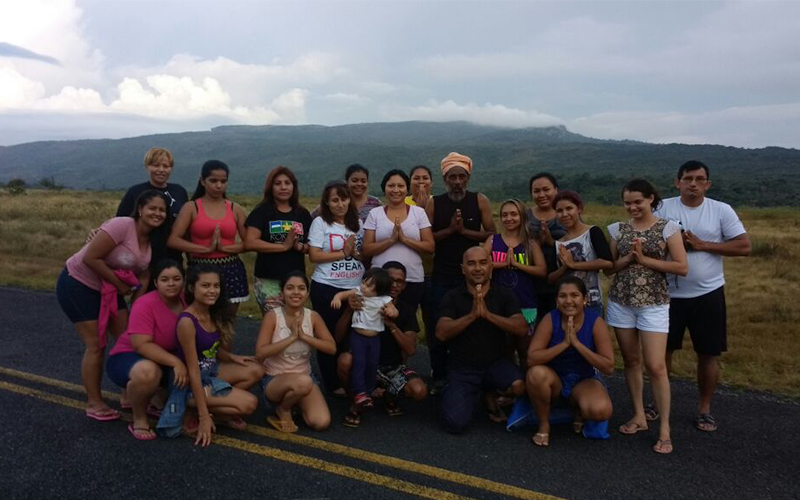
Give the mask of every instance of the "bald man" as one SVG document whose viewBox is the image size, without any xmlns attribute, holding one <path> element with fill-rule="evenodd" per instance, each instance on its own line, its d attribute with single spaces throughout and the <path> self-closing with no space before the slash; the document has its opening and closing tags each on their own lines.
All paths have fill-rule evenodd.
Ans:
<svg viewBox="0 0 800 500">
<path fill-rule="evenodd" d="M 433 333 L 439 317 L 439 306 L 446 293 L 463 285 L 464 281 L 460 266 L 465 250 L 473 246 L 482 244 L 488 236 L 495 233 L 495 226 L 492 218 L 490 202 L 485 195 L 467 190 L 473 167 L 472 159 L 457 152 L 452 152 L 441 160 L 441 172 L 447 192 L 433 197 L 433 203 L 428 204 L 426 212 L 431 223 L 436 245 L 432 275 L 426 289 L 425 304 L 428 316 L 425 320 L 433 381 L 431 391 L 432 395 L 440 394 L 445 384 L 447 361 L 447 346 L 437 340 Z"/>
<path fill-rule="evenodd" d="M 442 396 L 441 415 L 445 430 L 452 433 L 463 433 L 471 423 L 478 398 L 482 391 L 487 394 L 487 406 L 499 395 L 515 397 L 523 394 L 525 390 L 523 374 L 519 367 L 506 357 L 506 334 L 521 336 L 526 334 L 528 327 L 516 297 L 510 290 L 500 287 L 494 289 L 491 285 L 492 260 L 488 252 L 482 247 L 471 247 L 464 252 L 461 267 L 465 281 L 464 285 L 447 293 L 443 299 L 440 308 L 440 316 L 436 328 L 436 339 L 449 344 L 447 385 Z"/>
</svg>

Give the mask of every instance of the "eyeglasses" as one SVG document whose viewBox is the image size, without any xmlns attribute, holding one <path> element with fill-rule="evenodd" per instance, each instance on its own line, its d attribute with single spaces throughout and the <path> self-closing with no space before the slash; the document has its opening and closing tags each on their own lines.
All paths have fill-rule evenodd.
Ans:
<svg viewBox="0 0 800 500">
<path fill-rule="evenodd" d="M 700 184 L 707 182 L 709 180 L 705 177 L 684 177 L 680 179 L 680 182 L 691 184 L 692 182 L 696 182 Z"/>
</svg>

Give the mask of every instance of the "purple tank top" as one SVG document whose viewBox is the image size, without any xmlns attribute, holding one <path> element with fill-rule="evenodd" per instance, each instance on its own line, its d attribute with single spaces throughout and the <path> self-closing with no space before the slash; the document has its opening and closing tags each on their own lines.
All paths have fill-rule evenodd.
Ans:
<svg viewBox="0 0 800 500">
<path fill-rule="evenodd" d="M 184 311 L 178 317 L 178 323 L 184 317 L 191 319 L 194 325 L 196 333 L 195 340 L 195 347 L 199 364 L 201 370 L 211 369 L 216 368 L 217 358 L 217 352 L 219 348 L 221 340 L 221 336 L 218 331 L 212 332 L 206 331 L 195 316 L 188 312 Z M 178 342 L 177 349 L 177 354 L 184 362 L 186 361 L 182 346 Z"/>
<path fill-rule="evenodd" d="M 532 276 L 520 270 L 516 269 L 500 268 L 502 269 L 493 269 L 492 280 L 493 285 L 506 288 L 513 292 L 518 298 L 522 309 L 533 309 L 537 307 L 537 299 Z M 505 262 L 507 258 L 508 246 L 500 235 L 496 233 L 492 240 L 492 262 Z M 524 250 L 524 246 L 521 244 L 514 248 L 514 254 L 516 261 L 524 265 L 530 265 L 529 260 Z"/>
</svg>

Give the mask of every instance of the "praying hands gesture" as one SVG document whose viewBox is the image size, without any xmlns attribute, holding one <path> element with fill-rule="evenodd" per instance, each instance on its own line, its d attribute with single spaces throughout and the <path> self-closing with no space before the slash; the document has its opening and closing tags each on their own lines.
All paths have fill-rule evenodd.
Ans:
<svg viewBox="0 0 800 500">
<path fill-rule="evenodd" d="M 451 234 L 459 234 L 463 233 L 464 229 L 464 223 L 461 211 L 460 209 L 456 209 L 455 213 L 453 214 L 449 228 Z"/>
<path fill-rule="evenodd" d="M 541 245 L 550 246 L 554 246 L 554 240 L 552 235 L 547 224 L 547 221 L 543 219 L 539 221 L 540 225 L 539 237 L 539 241 Z"/>
<path fill-rule="evenodd" d="M 417 192 L 416 196 L 413 196 L 412 198 L 416 204 L 418 206 L 424 209 L 426 208 L 430 200 L 430 192 L 428 191 L 428 187 L 424 185 L 420 185 Z"/>
<path fill-rule="evenodd" d="M 474 321 L 479 318 L 487 318 L 488 312 L 484 299 L 482 291 L 482 284 L 476 284 L 475 291 L 473 299 L 473 307 L 471 313 L 470 313 Z"/>
<path fill-rule="evenodd" d="M 296 247 L 297 239 L 297 235 L 294 227 L 292 227 L 287 234 L 283 244 L 285 251 L 288 251 L 292 249 L 297 249 Z"/>
<path fill-rule="evenodd" d="M 572 252 L 563 245 L 558 247 L 558 256 L 563 266 L 569 269 L 573 269 L 574 261 L 573 257 Z"/>
<path fill-rule="evenodd" d="M 356 245 L 356 235 L 352 234 L 346 239 L 342 252 L 343 251 L 345 258 L 353 257 L 355 253 Z"/>
</svg>

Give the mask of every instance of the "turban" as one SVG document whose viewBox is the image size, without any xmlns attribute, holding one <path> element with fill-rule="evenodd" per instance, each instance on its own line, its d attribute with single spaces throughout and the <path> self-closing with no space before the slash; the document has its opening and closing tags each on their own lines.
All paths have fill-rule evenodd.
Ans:
<svg viewBox="0 0 800 500">
<path fill-rule="evenodd" d="M 441 167 L 442 175 L 446 176 L 448 171 L 455 167 L 461 167 L 465 169 L 468 174 L 471 174 L 473 162 L 470 157 L 454 152 L 452 152 L 441 161 Z"/>
</svg>

